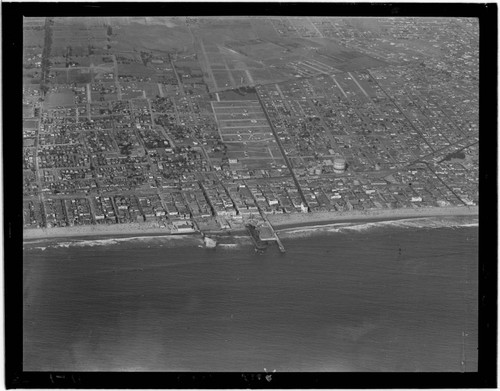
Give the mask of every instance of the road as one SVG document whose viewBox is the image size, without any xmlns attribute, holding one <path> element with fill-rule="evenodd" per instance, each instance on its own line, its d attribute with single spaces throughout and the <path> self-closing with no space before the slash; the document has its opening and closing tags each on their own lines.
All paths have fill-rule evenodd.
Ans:
<svg viewBox="0 0 500 391">
<path fill-rule="evenodd" d="M 367 98 L 371 101 L 371 100 L 368 94 L 363 88 L 354 76 L 349 72 L 348 73 L 348 74 L 358 87 Z"/>
<path fill-rule="evenodd" d="M 114 77 L 115 85 L 117 90 L 117 94 L 118 100 L 122 100 L 122 93 L 121 88 L 118 77 L 118 64 L 115 55 L 112 55 L 114 66 Z"/>
<path fill-rule="evenodd" d="M 203 55 L 205 60 L 207 72 L 210 76 L 211 80 L 212 81 L 214 86 L 214 90 L 218 90 L 219 87 L 217 85 L 216 80 L 213 73 L 211 68 L 209 59 L 204 46 L 203 41 L 202 39 L 199 39 L 200 46 L 202 50 Z"/>
<path fill-rule="evenodd" d="M 466 206 L 468 206 L 453 190 L 453 189 L 449 187 L 443 179 L 434 171 L 429 163 L 425 162 L 422 162 L 427 165 L 428 168 L 433 174 L 457 199 Z"/>
<path fill-rule="evenodd" d="M 409 167 L 416 163 L 420 162 L 425 163 L 433 157 L 442 154 L 444 150 L 450 149 L 459 144 L 470 138 L 471 137 L 466 137 L 464 138 L 459 140 L 447 146 L 441 148 L 433 152 L 418 158 L 406 164 L 404 167 Z M 460 146 L 461 147 L 457 150 L 452 151 L 455 152 L 456 152 L 460 151 L 478 143 L 478 142 L 479 141 L 475 140 L 462 147 Z M 451 153 L 453 152 L 451 151 L 446 153 L 447 154 Z"/>
<path fill-rule="evenodd" d="M 412 122 L 407 116 L 402 109 L 395 101 L 385 90 L 377 81 L 375 77 L 373 76 L 369 70 L 368 71 L 368 72 L 373 80 L 373 81 L 381 90 L 387 97 L 391 102 L 399 111 L 405 118 L 409 123 L 410 125 L 415 131 L 429 147 L 433 153 L 435 150 L 432 145 L 428 142 L 421 132 L 416 128 Z"/>
<path fill-rule="evenodd" d="M 281 143 L 281 141 L 271 120 L 263 103 L 259 94 L 257 94 L 258 98 L 268 122 L 271 129 L 275 138 L 282 155 L 289 170 L 296 186 L 301 198 L 304 203 L 304 205 L 308 206 L 308 204 L 303 193 L 297 178 L 293 170 L 292 166 L 284 149 Z"/>
</svg>

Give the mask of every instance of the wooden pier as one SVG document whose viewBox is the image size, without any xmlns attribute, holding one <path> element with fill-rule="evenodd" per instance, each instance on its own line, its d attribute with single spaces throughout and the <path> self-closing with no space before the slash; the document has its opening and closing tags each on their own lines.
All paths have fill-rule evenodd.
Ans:
<svg viewBox="0 0 500 391">
<path fill-rule="evenodd" d="M 280 252 L 285 253 L 285 248 L 273 227 L 266 216 L 263 212 L 262 216 L 266 222 L 266 226 L 270 229 L 271 233 L 270 237 L 266 239 L 260 238 L 263 240 L 269 240 L 276 241 L 277 244 L 280 251 Z"/>
<path fill-rule="evenodd" d="M 280 251 L 280 252 L 285 253 L 285 248 L 280 239 L 275 232 L 276 241 L 278 246 L 278 247 Z M 273 231 L 274 233 L 274 228 Z"/>
</svg>

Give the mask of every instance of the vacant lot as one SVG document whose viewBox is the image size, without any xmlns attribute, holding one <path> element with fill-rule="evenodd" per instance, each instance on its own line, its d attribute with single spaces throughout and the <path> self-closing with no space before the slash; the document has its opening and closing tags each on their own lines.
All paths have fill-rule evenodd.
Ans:
<svg viewBox="0 0 500 391">
<path fill-rule="evenodd" d="M 74 104 L 74 97 L 75 95 L 73 91 L 69 89 L 65 89 L 54 93 L 50 93 L 45 97 L 44 105 L 46 108 L 59 106 L 72 105 Z"/>
<path fill-rule="evenodd" d="M 221 129 L 230 128 L 255 128 L 268 127 L 268 123 L 266 119 L 256 119 L 252 120 L 246 119 L 243 119 L 239 120 L 225 120 L 223 121 L 219 120 L 220 125 Z"/>
<path fill-rule="evenodd" d="M 85 84 L 91 82 L 91 74 L 89 70 L 87 69 L 69 69 L 67 74 L 68 82 L 69 83 Z"/>
<path fill-rule="evenodd" d="M 28 118 L 33 117 L 34 113 L 33 105 L 27 105 L 23 104 L 23 118 Z"/>
<path fill-rule="evenodd" d="M 23 128 L 28 129 L 35 129 L 37 127 L 38 121 L 39 120 L 23 120 Z"/>
<path fill-rule="evenodd" d="M 130 64 L 118 64 L 118 76 L 124 75 L 141 76 L 147 76 L 152 77 L 157 73 L 153 69 L 148 67 L 141 63 L 132 63 Z"/>
<path fill-rule="evenodd" d="M 220 100 L 224 101 L 245 100 L 249 100 L 253 101 L 257 99 L 257 95 L 254 90 L 242 89 L 237 89 L 233 90 L 225 91 L 218 93 Z M 238 85 L 240 80 L 235 77 L 234 78 Z M 245 78 L 244 84 L 248 83 Z"/>
<path fill-rule="evenodd" d="M 223 140 L 227 146 L 227 154 L 230 159 L 238 159 L 238 162 L 242 164 L 242 168 L 247 170 L 262 169 L 269 168 L 269 165 L 273 163 L 280 165 L 285 164 L 264 113 L 258 101 L 243 101 L 236 101 L 211 102 L 219 125 L 219 131 Z"/>
</svg>

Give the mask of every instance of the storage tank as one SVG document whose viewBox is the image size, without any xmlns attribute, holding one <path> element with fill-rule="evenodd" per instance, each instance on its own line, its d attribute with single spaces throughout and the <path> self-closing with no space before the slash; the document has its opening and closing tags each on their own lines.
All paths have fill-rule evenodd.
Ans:
<svg viewBox="0 0 500 391">
<path fill-rule="evenodd" d="M 335 173 L 336 172 L 342 172 L 346 170 L 346 160 L 343 158 L 335 158 L 334 161 L 333 165 Z"/>
</svg>

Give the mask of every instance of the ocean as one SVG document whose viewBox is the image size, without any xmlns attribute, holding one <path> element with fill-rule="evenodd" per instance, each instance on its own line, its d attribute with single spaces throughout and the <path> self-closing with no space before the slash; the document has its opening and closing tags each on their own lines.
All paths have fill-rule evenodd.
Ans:
<svg viewBox="0 0 500 391">
<path fill-rule="evenodd" d="M 457 222 L 444 224 L 413 219 L 402 222 L 359 223 L 349 226 L 334 224 L 326 228 L 305 228 L 288 230 L 282 234 L 285 254 L 272 247 L 262 254 L 256 253 L 249 239 L 242 236 L 227 238 L 213 250 L 204 248 L 200 236 L 126 238 L 114 239 L 37 240 L 24 244 L 23 366 L 25 371 L 232 371 L 240 372 L 266 371 L 477 371 L 478 307 L 478 223 Z"/>
</svg>

